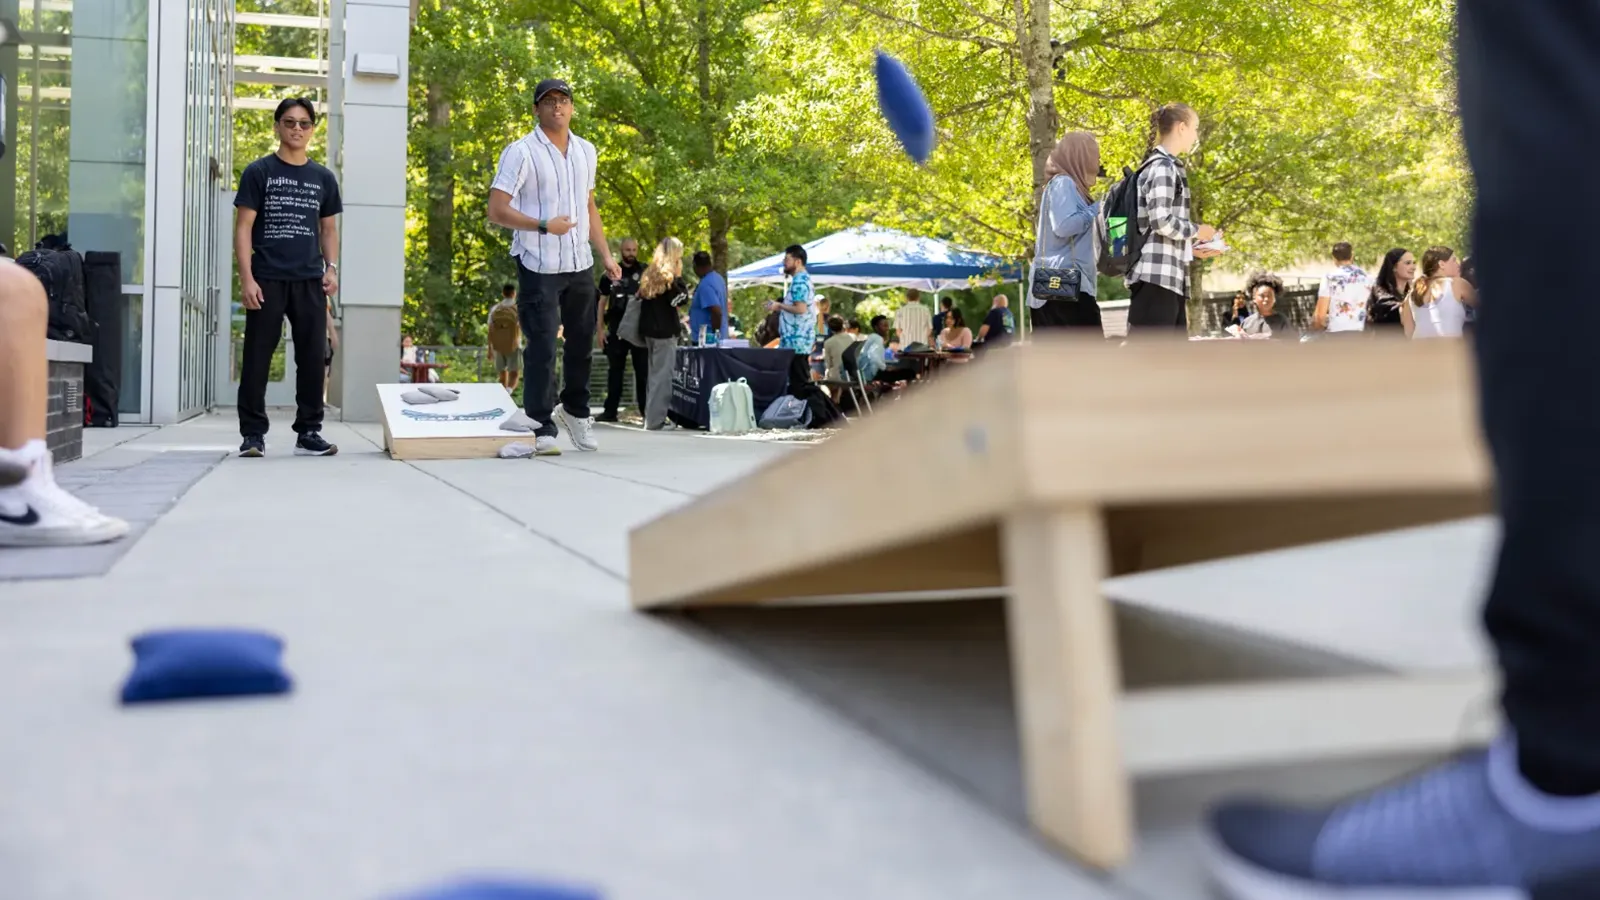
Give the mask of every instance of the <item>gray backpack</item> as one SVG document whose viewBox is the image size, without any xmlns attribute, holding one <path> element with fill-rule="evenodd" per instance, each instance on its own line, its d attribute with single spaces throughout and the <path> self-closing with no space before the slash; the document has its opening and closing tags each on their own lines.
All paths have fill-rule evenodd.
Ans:
<svg viewBox="0 0 1600 900">
<path fill-rule="evenodd" d="M 787 429 L 802 428 L 809 425 L 811 418 L 810 406 L 804 399 L 789 395 L 781 395 L 770 404 L 759 419 L 759 427 L 763 429 Z"/>
</svg>

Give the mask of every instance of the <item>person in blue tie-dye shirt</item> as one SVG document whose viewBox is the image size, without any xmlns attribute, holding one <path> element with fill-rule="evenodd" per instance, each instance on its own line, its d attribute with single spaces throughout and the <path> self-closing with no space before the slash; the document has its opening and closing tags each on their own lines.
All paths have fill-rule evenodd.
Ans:
<svg viewBox="0 0 1600 900">
<path fill-rule="evenodd" d="M 816 323 L 812 311 L 813 290 L 810 277 L 806 270 L 807 255 L 805 249 L 798 245 L 792 245 L 785 250 L 784 270 L 790 279 L 783 301 L 768 301 L 767 310 L 779 310 L 779 348 L 809 355 L 812 351 L 815 340 Z"/>
</svg>

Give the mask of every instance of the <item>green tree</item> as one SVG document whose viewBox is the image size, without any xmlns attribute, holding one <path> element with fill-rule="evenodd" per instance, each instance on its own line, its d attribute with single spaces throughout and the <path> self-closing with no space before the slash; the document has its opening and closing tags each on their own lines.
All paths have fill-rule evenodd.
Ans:
<svg viewBox="0 0 1600 900">
<path fill-rule="evenodd" d="M 768 0 L 664 0 L 642 4 L 628 0 L 575 0 L 531 5 L 540 56 L 551 70 L 571 75 L 580 88 L 578 123 L 593 136 L 599 150 L 601 201 L 615 232 L 629 231 L 649 242 L 672 233 L 694 246 L 704 234 L 717 269 L 728 269 L 741 243 L 763 245 L 811 236 L 820 219 L 847 206 L 852 189 L 839 181 L 835 148 L 797 136 L 745 130 L 744 114 L 788 82 L 784 60 L 765 51 L 749 21 L 774 14 Z"/>
<path fill-rule="evenodd" d="M 412 211 L 408 227 L 407 300 L 402 320 L 406 332 L 424 343 L 476 344 L 481 341 L 488 308 L 498 297 L 500 284 L 515 277 L 515 266 L 509 255 L 509 233 L 485 220 L 489 188 L 502 148 L 531 129 L 532 49 L 529 29 L 500 3 L 487 0 L 421 0 L 412 40 L 408 203 Z"/>
<path fill-rule="evenodd" d="M 855 209 L 856 216 L 1019 256 L 1028 252 L 1044 159 L 1062 128 L 1086 129 L 1100 136 L 1105 166 L 1113 172 L 1136 161 L 1149 146 L 1148 114 L 1163 101 L 1186 100 L 1201 113 L 1205 140 L 1190 165 L 1197 218 L 1232 227 L 1231 241 L 1259 259 L 1294 259 L 1336 235 L 1360 234 L 1375 243 L 1459 228 L 1462 212 L 1456 134 L 1448 100 L 1449 58 L 1420 48 L 1449 46 L 1446 0 L 1386 0 L 1349 9 L 1305 0 L 1242 4 L 1221 0 L 1081 0 L 1069 8 L 1032 0 L 927 0 L 911 7 L 880 0 L 845 0 L 844 8 L 813 7 L 762 38 L 792 62 L 796 85 L 769 105 L 801 110 L 805 123 L 762 121 L 756 127 L 802 132 L 836 148 L 857 181 L 872 188 Z M 928 94 L 939 123 L 941 147 L 925 168 L 904 161 L 877 112 L 868 56 L 879 45 L 904 58 Z M 1048 91 L 1041 86 L 1041 44 L 1048 34 Z M 1392 35 L 1410 33 L 1407 46 L 1397 52 Z"/>
</svg>

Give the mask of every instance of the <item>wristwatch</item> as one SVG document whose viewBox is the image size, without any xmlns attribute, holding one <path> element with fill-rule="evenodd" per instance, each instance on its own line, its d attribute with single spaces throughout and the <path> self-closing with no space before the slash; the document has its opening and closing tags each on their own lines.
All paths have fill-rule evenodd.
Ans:
<svg viewBox="0 0 1600 900">
<path fill-rule="evenodd" d="M 541 219 L 538 222 L 538 233 L 542 235 L 548 234 L 547 220 Z"/>
</svg>

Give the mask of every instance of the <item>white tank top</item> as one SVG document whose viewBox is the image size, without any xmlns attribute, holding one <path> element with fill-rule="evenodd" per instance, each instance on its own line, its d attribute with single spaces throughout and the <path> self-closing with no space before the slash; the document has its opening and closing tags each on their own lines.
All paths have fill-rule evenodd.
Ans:
<svg viewBox="0 0 1600 900">
<path fill-rule="evenodd" d="M 1451 338 L 1463 336 L 1466 313 L 1463 305 L 1453 294 L 1453 279 L 1447 279 L 1441 292 L 1432 303 L 1419 307 L 1412 305 L 1411 310 L 1414 321 L 1413 339 Z"/>
</svg>

